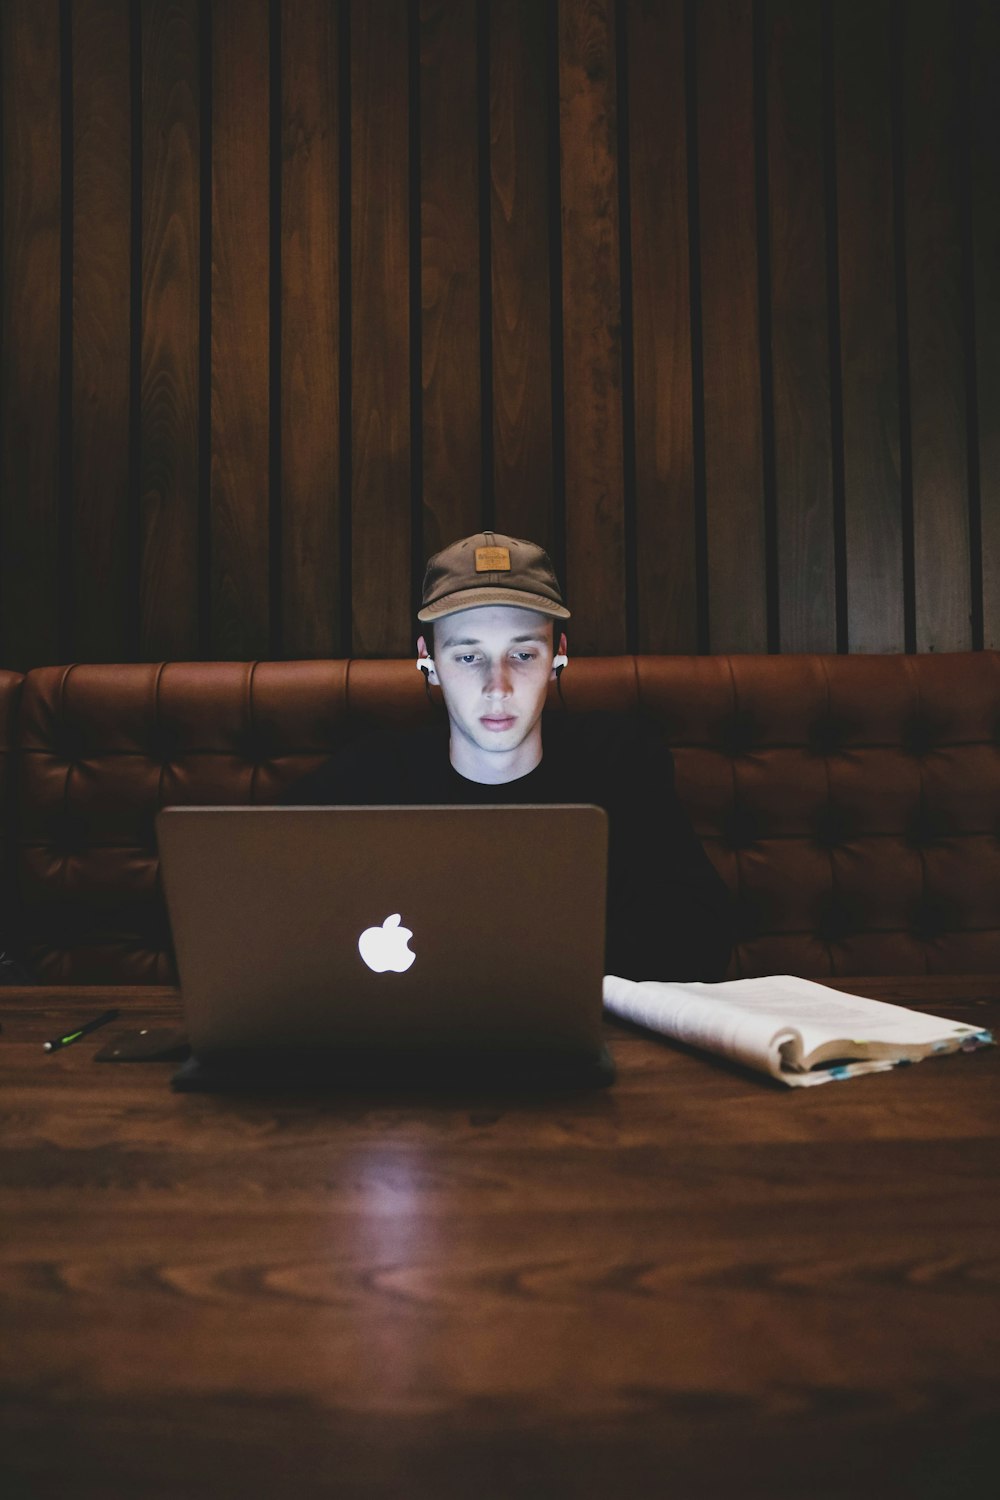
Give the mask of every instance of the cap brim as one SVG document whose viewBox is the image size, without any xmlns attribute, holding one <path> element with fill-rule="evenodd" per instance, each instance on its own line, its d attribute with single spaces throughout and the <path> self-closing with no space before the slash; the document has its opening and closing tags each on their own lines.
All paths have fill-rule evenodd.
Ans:
<svg viewBox="0 0 1000 1500">
<path fill-rule="evenodd" d="M 497 605 L 526 608 L 553 618 L 567 619 L 572 616 L 566 607 L 539 595 L 499 587 L 495 588 L 475 588 L 456 592 L 422 608 L 416 616 L 420 622 L 430 622 L 467 609 Z"/>
</svg>

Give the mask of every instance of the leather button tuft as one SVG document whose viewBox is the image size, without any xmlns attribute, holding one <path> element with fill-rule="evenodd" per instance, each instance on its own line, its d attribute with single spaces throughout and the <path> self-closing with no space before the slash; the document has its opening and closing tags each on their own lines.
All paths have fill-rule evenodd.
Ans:
<svg viewBox="0 0 1000 1500">
<path fill-rule="evenodd" d="M 723 751 L 731 756 L 736 757 L 749 753 L 760 738 L 754 717 L 748 712 L 740 712 L 735 714 L 724 723 L 721 730 L 720 741 Z"/>
<path fill-rule="evenodd" d="M 822 847 L 827 848 L 839 847 L 846 843 L 851 831 L 849 817 L 843 809 L 833 804 L 828 804 L 820 810 L 816 823 L 814 835 L 817 843 Z"/>
<path fill-rule="evenodd" d="M 746 809 L 730 808 L 723 818 L 723 839 L 731 849 L 739 849 L 748 847 L 758 842 L 760 835 L 759 820 Z"/>
<path fill-rule="evenodd" d="M 152 760 L 162 763 L 168 763 L 178 758 L 179 742 L 177 735 L 166 730 L 159 730 L 152 736 L 148 750 L 148 754 Z"/>
<path fill-rule="evenodd" d="M 83 735 L 79 726 L 75 724 L 61 724 L 54 738 L 53 751 L 60 758 L 71 763 L 77 762 L 85 758 L 87 750 Z"/>
<path fill-rule="evenodd" d="M 826 756 L 837 753 L 843 746 L 845 738 L 845 726 L 839 721 L 828 718 L 815 720 L 808 728 L 808 746 L 813 754 Z"/>
<path fill-rule="evenodd" d="M 912 935 L 920 941 L 932 941 L 950 931 L 960 929 L 961 923 L 958 910 L 954 902 L 943 897 L 922 899 L 913 908 L 910 918 Z"/>
<path fill-rule="evenodd" d="M 842 941 L 848 934 L 851 929 L 848 913 L 839 905 L 831 902 L 826 904 L 817 917 L 816 926 L 816 935 L 820 940 L 828 943 Z"/>
<path fill-rule="evenodd" d="M 906 841 L 911 847 L 919 849 L 929 847 L 940 838 L 945 830 L 941 819 L 933 815 L 925 808 L 918 808 L 908 821 L 905 832 Z"/>
<path fill-rule="evenodd" d="M 941 740 L 941 733 L 929 720 L 922 718 L 913 718 L 907 722 L 903 729 L 901 741 L 903 751 L 917 758 L 927 756 Z"/>
<path fill-rule="evenodd" d="M 268 759 L 267 750 L 258 734 L 247 733 L 238 737 L 235 747 L 236 753 L 244 759 L 251 765 L 259 765 Z"/>
</svg>

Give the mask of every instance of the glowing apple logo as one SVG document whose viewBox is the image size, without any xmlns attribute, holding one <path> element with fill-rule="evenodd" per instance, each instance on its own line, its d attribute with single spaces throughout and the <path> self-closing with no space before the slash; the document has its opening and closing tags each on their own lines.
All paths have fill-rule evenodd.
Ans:
<svg viewBox="0 0 1000 1500">
<path fill-rule="evenodd" d="M 404 972 L 414 963 L 416 955 L 408 946 L 408 941 L 413 935 L 412 931 L 400 926 L 401 917 L 399 913 L 388 916 L 381 927 L 371 927 L 362 932 L 357 944 L 363 962 L 373 971 L 379 973 L 387 971 Z"/>
</svg>

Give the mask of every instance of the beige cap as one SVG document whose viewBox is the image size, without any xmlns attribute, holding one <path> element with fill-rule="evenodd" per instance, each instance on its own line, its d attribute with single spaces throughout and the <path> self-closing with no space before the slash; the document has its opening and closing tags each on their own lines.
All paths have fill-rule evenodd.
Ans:
<svg viewBox="0 0 1000 1500">
<path fill-rule="evenodd" d="M 431 557 L 425 573 L 421 608 L 416 616 L 420 621 L 429 622 L 466 609 L 496 604 L 528 608 L 555 618 L 570 618 L 570 611 L 563 605 L 561 590 L 549 557 L 541 547 L 529 541 L 488 531 L 459 540 Z"/>
</svg>

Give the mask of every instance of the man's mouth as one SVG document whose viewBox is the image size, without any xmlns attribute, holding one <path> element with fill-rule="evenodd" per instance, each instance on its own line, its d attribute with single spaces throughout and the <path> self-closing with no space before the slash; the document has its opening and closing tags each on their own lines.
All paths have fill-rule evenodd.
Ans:
<svg viewBox="0 0 1000 1500">
<path fill-rule="evenodd" d="M 484 716 L 479 720 L 485 728 L 493 732 L 501 732 L 510 728 L 515 724 L 516 720 L 514 716 Z"/>
</svg>

